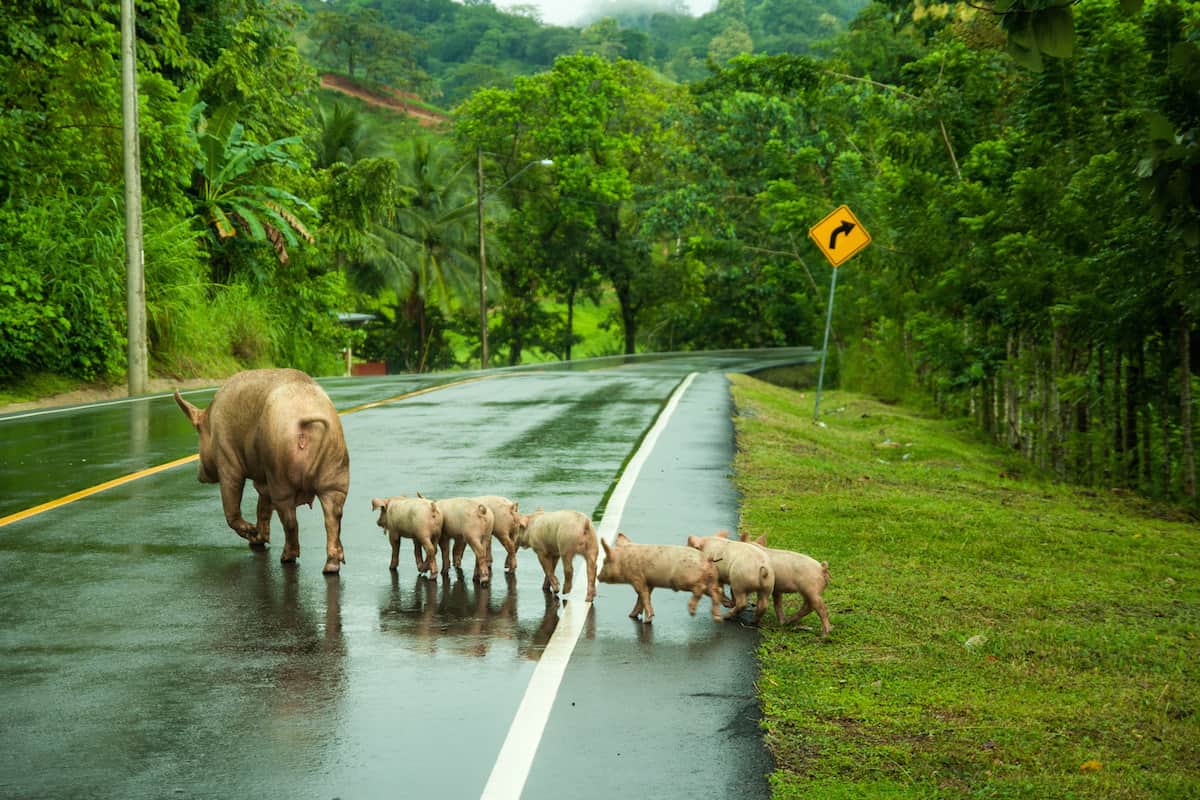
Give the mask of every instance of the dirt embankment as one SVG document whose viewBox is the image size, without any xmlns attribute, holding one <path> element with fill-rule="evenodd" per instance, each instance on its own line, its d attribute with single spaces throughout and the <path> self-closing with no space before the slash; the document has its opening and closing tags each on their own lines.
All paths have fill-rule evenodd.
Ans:
<svg viewBox="0 0 1200 800">
<path fill-rule="evenodd" d="M 449 122 L 449 117 L 412 104 L 412 102 L 421 100 L 415 95 L 390 88 L 380 91 L 363 86 L 345 76 L 332 73 L 322 73 L 320 83 L 323 88 L 331 89 L 355 97 L 372 106 L 391 110 L 412 117 L 420 124 L 427 127 L 441 127 Z"/>
</svg>

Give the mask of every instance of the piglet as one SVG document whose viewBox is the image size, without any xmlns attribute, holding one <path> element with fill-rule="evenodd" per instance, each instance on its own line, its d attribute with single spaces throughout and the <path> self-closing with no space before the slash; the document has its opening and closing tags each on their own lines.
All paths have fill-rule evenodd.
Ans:
<svg viewBox="0 0 1200 800">
<path fill-rule="evenodd" d="M 545 512 L 540 509 L 530 515 L 523 516 L 515 538 L 518 546 L 532 549 L 537 555 L 545 575 L 543 590 L 559 593 L 559 583 L 555 575 L 555 568 L 560 557 L 563 565 L 564 579 L 561 593 L 570 594 L 573 580 L 573 562 L 575 555 L 580 554 L 584 557 L 587 570 L 588 587 L 586 601 L 590 602 L 594 599 L 598 556 L 599 552 L 598 539 L 590 518 L 578 511 L 563 511 Z"/>
<path fill-rule="evenodd" d="M 730 587 L 734 602 L 725 619 L 731 619 L 746 608 L 748 593 L 757 591 L 757 602 L 754 617 L 755 625 L 760 621 L 767 608 L 768 599 L 774 592 L 775 575 L 764 549 L 752 544 L 728 540 L 728 532 L 722 531 L 716 535 L 704 537 L 688 536 L 687 546 L 701 551 L 715 562 L 721 582 Z"/>
<path fill-rule="evenodd" d="M 506 552 L 505 572 L 515 571 L 517 564 L 516 552 L 517 548 L 515 537 L 521 522 L 521 516 L 518 511 L 518 503 L 502 496 L 492 495 L 474 498 L 479 502 L 487 506 L 492 510 L 494 517 L 493 536 L 500 541 Z"/>
<path fill-rule="evenodd" d="M 636 619 L 641 613 L 643 623 L 651 623 L 654 613 L 650 599 L 653 588 L 664 588 L 692 593 L 687 608 L 694 617 L 700 597 L 707 594 L 712 602 L 712 615 L 714 622 L 722 622 L 719 608 L 722 596 L 717 569 L 713 561 L 696 549 L 675 545 L 641 544 L 634 543 L 623 533 L 618 533 L 613 547 L 601 540 L 606 555 L 599 574 L 599 581 L 607 583 L 628 583 L 634 588 L 638 598 L 629 618 Z"/>
<path fill-rule="evenodd" d="M 792 551 L 767 547 L 765 536 L 761 536 L 752 543 L 763 548 L 775 572 L 775 583 L 773 593 L 774 608 L 778 622 L 784 624 L 782 603 L 784 593 L 798 593 L 804 598 L 804 604 L 799 612 L 786 621 L 791 625 L 815 610 L 822 622 L 822 635 L 827 636 L 831 629 L 827 609 L 821 594 L 829 583 L 830 575 L 827 562 L 819 562 L 810 556 Z M 747 541 L 750 537 L 743 531 L 739 541 Z"/>
<path fill-rule="evenodd" d="M 437 580 L 436 551 L 442 532 L 443 520 L 442 513 L 434 501 L 421 497 L 394 496 L 385 498 L 373 498 L 372 509 L 380 511 L 377 524 L 386 531 L 393 549 L 389 569 L 394 571 L 398 568 L 400 538 L 408 538 L 414 540 L 414 557 L 419 574 L 428 570 L 430 579 Z M 426 558 L 420 557 L 423 549 Z"/>
<path fill-rule="evenodd" d="M 474 498 L 458 497 L 436 501 L 443 516 L 443 526 L 440 546 L 443 560 L 442 571 L 447 574 L 451 566 L 450 549 L 453 543 L 453 566 L 460 569 L 463 554 L 467 546 L 471 547 L 476 559 L 473 579 L 482 585 L 490 583 L 491 569 L 491 541 L 494 524 L 494 515 L 490 508 Z"/>
</svg>

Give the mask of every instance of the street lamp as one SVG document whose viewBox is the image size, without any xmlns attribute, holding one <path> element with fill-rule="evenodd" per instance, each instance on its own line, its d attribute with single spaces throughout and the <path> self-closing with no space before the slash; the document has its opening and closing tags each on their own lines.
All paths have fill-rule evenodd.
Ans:
<svg viewBox="0 0 1200 800">
<path fill-rule="evenodd" d="M 481 369 L 487 370 L 489 361 L 487 305 L 486 294 L 486 262 L 484 216 L 484 198 L 483 151 L 477 147 L 477 214 L 479 261 L 480 326 L 481 344 Z M 502 189 L 514 180 L 527 169 L 535 165 L 552 166 L 554 161 L 548 158 L 531 161 L 520 168 L 494 191 Z"/>
</svg>

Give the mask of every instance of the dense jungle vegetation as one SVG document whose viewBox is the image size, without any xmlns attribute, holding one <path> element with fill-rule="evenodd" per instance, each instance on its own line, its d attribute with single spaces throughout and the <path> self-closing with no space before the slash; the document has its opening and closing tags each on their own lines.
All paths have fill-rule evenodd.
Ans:
<svg viewBox="0 0 1200 800">
<path fill-rule="evenodd" d="M 926 395 L 945 413 L 974 415 L 981 429 L 1063 478 L 1195 501 L 1193 374 L 1200 289 L 1200 4 L 1193 0 L 955 3 L 726 0 L 702 18 L 632 7 L 579 29 L 544 26 L 529 14 L 503 14 L 484 0 L 304 0 L 139 0 L 137 48 L 150 354 L 154 371 L 179 376 L 279 363 L 330 375 L 345 343 L 398 371 L 449 368 L 479 360 L 479 219 L 484 218 L 492 363 L 518 363 L 532 354 L 569 359 L 578 345 L 574 310 L 585 301 L 610 308 L 625 351 L 819 343 L 831 270 L 807 237 L 808 228 L 842 202 L 851 206 L 874 241 L 840 271 L 833 323 L 841 385 L 895 399 Z M 124 372 L 124 275 L 118 3 L 114 0 L 29 0 L 0 10 L 0 382 L 51 372 L 80 379 L 117 378 Z M 446 125 L 429 130 L 400 115 L 380 114 L 319 89 L 320 72 L 335 72 L 381 92 L 394 86 L 448 112 Z M 336 313 L 371 312 L 381 320 L 369 333 L 339 327 Z"/>
</svg>

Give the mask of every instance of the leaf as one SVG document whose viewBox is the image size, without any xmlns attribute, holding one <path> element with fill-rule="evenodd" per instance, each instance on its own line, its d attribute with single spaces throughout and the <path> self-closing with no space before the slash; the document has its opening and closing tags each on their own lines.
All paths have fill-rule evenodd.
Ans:
<svg viewBox="0 0 1200 800">
<path fill-rule="evenodd" d="M 315 244 L 315 239 L 298 218 L 294 215 L 279 205 L 269 201 L 264 201 L 264 205 L 276 212 L 279 216 L 287 222 L 290 227 L 298 233 L 310 244 Z"/>
<path fill-rule="evenodd" d="M 1176 140 L 1176 132 L 1174 124 L 1164 115 L 1159 112 L 1149 112 L 1146 117 L 1151 141 L 1174 143 Z"/>
<path fill-rule="evenodd" d="M 211 219 L 220 239 L 230 238 L 236 236 L 236 228 L 223 210 L 218 207 L 214 206 L 211 209 Z"/>
<path fill-rule="evenodd" d="M 275 250 L 280 264 L 284 264 L 288 263 L 289 257 L 286 246 L 286 243 L 279 229 L 271 225 L 267 225 L 267 236 Z"/>
<path fill-rule="evenodd" d="M 1037 48 L 1044 54 L 1059 58 L 1069 58 L 1073 55 L 1074 33 L 1073 14 L 1070 7 L 1051 7 L 1034 14 L 1032 26 L 1035 34 Z"/>
<path fill-rule="evenodd" d="M 234 202 L 230 204 L 232 210 L 244 223 L 252 239 L 256 241 L 263 241 L 266 237 L 265 229 L 256 212 L 243 203 Z"/>
<path fill-rule="evenodd" d="M 1120 0 L 1120 5 L 1123 12 L 1129 15 L 1138 14 L 1142 9 L 1144 4 L 1144 0 Z"/>
<path fill-rule="evenodd" d="M 1040 51 L 1035 48 L 1027 47 L 1021 44 L 1010 34 L 1007 45 L 1007 49 L 1011 57 L 1021 66 L 1035 72 L 1040 72 L 1043 68 L 1043 63 Z"/>
</svg>

